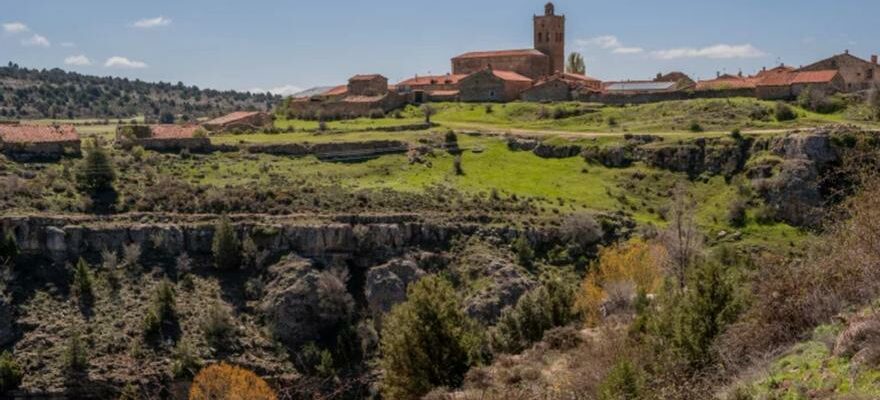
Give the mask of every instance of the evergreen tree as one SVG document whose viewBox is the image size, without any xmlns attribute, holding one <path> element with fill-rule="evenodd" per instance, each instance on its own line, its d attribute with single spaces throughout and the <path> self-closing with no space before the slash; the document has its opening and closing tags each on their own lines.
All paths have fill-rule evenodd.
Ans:
<svg viewBox="0 0 880 400">
<path fill-rule="evenodd" d="M 18 388 L 21 382 L 23 374 L 20 365 L 15 361 L 10 353 L 5 351 L 0 356 L 0 395 Z"/>
<path fill-rule="evenodd" d="M 227 270 L 239 269 L 241 262 L 241 246 L 230 220 L 224 216 L 216 226 L 213 239 L 212 248 L 215 265 L 218 269 Z"/>
<path fill-rule="evenodd" d="M 567 72 L 576 74 L 585 75 L 586 73 L 586 69 L 584 59 L 580 53 L 576 52 L 569 53 L 569 55 L 566 68 Z"/>
<path fill-rule="evenodd" d="M 11 265 L 19 254 L 19 249 L 15 238 L 10 231 L 0 238 L 0 266 L 6 266 Z"/>
<path fill-rule="evenodd" d="M 439 276 L 429 276 L 410 286 L 406 302 L 395 307 L 385 320 L 382 331 L 380 364 L 384 370 L 382 386 L 385 397 L 395 399 L 418 398 L 438 386 L 457 387 L 462 383 L 465 374 L 473 364 L 479 361 L 478 350 L 481 338 L 474 322 L 462 312 L 462 307 L 454 289 L 449 282 Z"/>
<path fill-rule="evenodd" d="M 85 157 L 81 162 L 78 178 L 78 182 L 81 188 L 86 192 L 93 195 L 104 192 L 113 190 L 113 184 L 116 178 L 115 168 L 109 155 L 105 149 L 95 140 L 86 142 Z"/>
<path fill-rule="evenodd" d="M 72 286 L 72 291 L 79 299 L 84 304 L 91 304 L 94 295 L 93 288 L 93 281 L 89 264 L 84 259 L 80 258 L 75 268 Z"/>
<path fill-rule="evenodd" d="M 527 268 L 531 268 L 533 264 L 534 258 L 534 252 L 527 238 L 524 234 L 519 236 L 513 244 L 513 249 L 517 256 L 519 264 Z"/>
<path fill-rule="evenodd" d="M 642 374 L 630 361 L 620 361 L 612 370 L 599 387 L 598 400 L 636 400 L 641 398 L 644 384 Z"/>
</svg>

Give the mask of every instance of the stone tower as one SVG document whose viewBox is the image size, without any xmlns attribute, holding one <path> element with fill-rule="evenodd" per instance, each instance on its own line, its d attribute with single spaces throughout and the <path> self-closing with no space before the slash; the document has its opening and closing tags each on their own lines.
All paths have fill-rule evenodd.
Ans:
<svg viewBox="0 0 880 400">
<path fill-rule="evenodd" d="M 548 75 L 557 72 L 564 72 L 565 66 L 565 15 L 556 16 L 554 3 L 550 2 L 545 5 L 545 12 L 543 16 L 534 16 L 534 37 L 535 49 L 549 56 L 550 59 Z"/>
</svg>

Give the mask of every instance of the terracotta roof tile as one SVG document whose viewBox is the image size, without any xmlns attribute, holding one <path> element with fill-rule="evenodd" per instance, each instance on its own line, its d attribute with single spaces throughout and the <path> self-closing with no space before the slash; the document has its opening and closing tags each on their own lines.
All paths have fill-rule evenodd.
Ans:
<svg viewBox="0 0 880 400">
<path fill-rule="evenodd" d="M 156 139 L 178 139 L 193 138 L 195 133 L 200 127 L 196 125 L 181 125 L 164 124 L 160 125 L 150 125 L 151 134 L 151 138 Z"/>
<path fill-rule="evenodd" d="M 562 77 L 566 79 L 580 81 L 590 81 L 599 82 L 601 81 L 597 79 L 592 77 L 580 74 L 568 73 L 564 73 L 563 72 Z"/>
<path fill-rule="evenodd" d="M 71 125 L 60 125 L 56 126 L 42 125 L 0 125 L 0 141 L 11 143 L 45 143 L 75 141 L 80 139 L 76 131 L 75 127 Z"/>
<path fill-rule="evenodd" d="M 385 77 L 379 74 L 360 74 L 354 76 L 349 79 L 351 81 L 362 81 L 371 80 L 379 78 L 384 78 Z"/>
<path fill-rule="evenodd" d="M 447 75 L 421 76 L 417 76 L 398 83 L 398 86 L 424 86 L 433 85 L 456 84 L 463 78 L 468 75 L 454 74 L 445 74 Z"/>
<path fill-rule="evenodd" d="M 347 93 L 348 89 L 347 85 L 341 85 L 333 88 L 321 94 L 324 96 L 330 96 L 343 95 Z"/>
<path fill-rule="evenodd" d="M 755 77 L 742 77 L 734 75 L 723 75 L 717 79 L 699 81 L 696 86 L 696 90 L 711 90 L 734 89 L 748 89 L 757 87 L 758 79 Z"/>
<path fill-rule="evenodd" d="M 237 111 L 218 118 L 205 122 L 205 124 L 210 125 L 222 125 L 234 122 L 260 114 L 260 112 L 251 112 Z"/>
<path fill-rule="evenodd" d="M 492 57 L 526 56 L 540 56 L 547 57 L 544 53 L 534 49 L 521 49 L 519 50 L 510 50 L 488 51 L 484 51 L 470 52 L 462 54 L 453 58 L 454 59 L 483 58 Z"/>
<path fill-rule="evenodd" d="M 492 73 L 496 76 L 504 80 L 510 81 L 532 82 L 532 79 L 529 78 L 512 71 L 492 70 Z"/>
<path fill-rule="evenodd" d="M 807 83 L 827 83 L 833 81 L 838 75 L 838 70 L 820 70 L 818 71 L 802 71 L 796 72 L 791 82 L 792 84 Z"/>
</svg>

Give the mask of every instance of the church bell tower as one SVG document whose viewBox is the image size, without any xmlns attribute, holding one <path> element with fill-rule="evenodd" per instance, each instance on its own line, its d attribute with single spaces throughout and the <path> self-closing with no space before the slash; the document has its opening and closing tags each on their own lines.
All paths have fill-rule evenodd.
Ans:
<svg viewBox="0 0 880 400">
<path fill-rule="evenodd" d="M 565 68 L 565 15 L 555 15 L 555 8 L 554 3 L 550 2 L 545 5 L 545 13 L 541 16 L 534 16 L 534 37 L 535 49 L 549 56 L 550 60 L 548 75 L 558 72 L 564 72 Z"/>
</svg>

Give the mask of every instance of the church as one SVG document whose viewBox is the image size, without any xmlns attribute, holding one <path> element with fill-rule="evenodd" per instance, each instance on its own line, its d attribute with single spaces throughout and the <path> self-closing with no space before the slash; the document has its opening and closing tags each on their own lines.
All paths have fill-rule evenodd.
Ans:
<svg viewBox="0 0 880 400">
<path fill-rule="evenodd" d="M 510 71 L 534 80 L 538 80 L 551 75 L 564 72 L 565 68 L 565 15 L 556 15 L 554 3 L 546 3 L 544 15 L 533 17 L 534 31 L 534 49 L 528 49 L 487 51 L 470 52 L 452 58 L 452 75 L 469 75 L 487 69 Z"/>
</svg>

